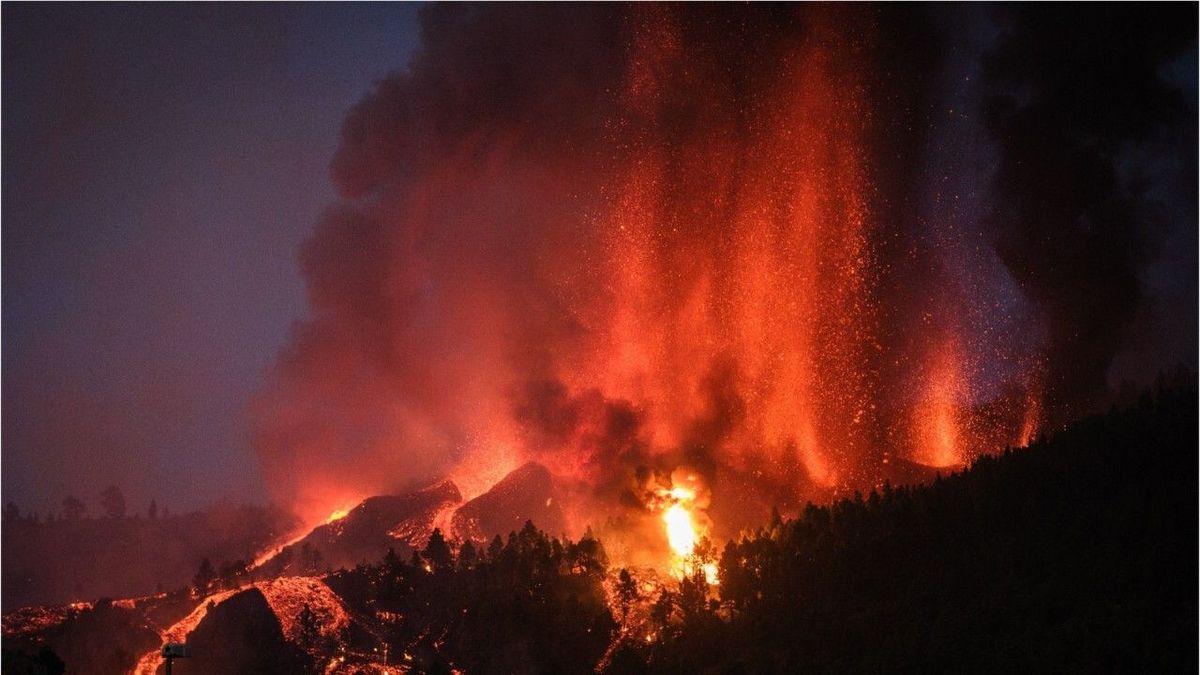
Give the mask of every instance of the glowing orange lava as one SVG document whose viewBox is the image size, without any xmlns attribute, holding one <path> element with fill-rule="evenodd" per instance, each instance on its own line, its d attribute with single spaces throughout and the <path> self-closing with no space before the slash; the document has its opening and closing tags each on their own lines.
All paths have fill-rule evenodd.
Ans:
<svg viewBox="0 0 1200 675">
<path fill-rule="evenodd" d="M 300 628 L 296 619 L 306 604 L 317 616 L 320 623 L 320 634 L 334 637 L 348 625 L 350 618 L 342 601 L 322 580 L 314 577 L 281 577 L 272 580 L 251 584 L 243 588 L 221 591 L 200 599 L 192 611 L 176 623 L 159 631 L 162 642 L 185 642 L 188 636 L 204 619 L 210 606 L 219 605 L 230 597 L 251 587 L 258 588 L 262 593 L 280 622 L 285 636 L 292 641 L 298 640 Z M 140 657 L 132 671 L 132 675 L 154 675 L 163 662 L 160 650 L 156 649 Z"/>
<path fill-rule="evenodd" d="M 363 212 L 332 220 L 313 248 L 372 223 L 362 236 L 383 244 L 377 271 L 361 279 L 379 306 L 343 296 L 341 257 L 313 283 L 329 306 L 284 373 L 291 377 L 267 410 L 262 453 L 314 503 L 313 519 L 324 517 L 348 492 L 392 489 L 391 477 L 449 477 L 468 501 L 531 459 L 604 504 L 561 504 L 573 535 L 621 513 L 614 489 L 641 467 L 699 466 L 712 488 L 699 505 L 677 496 L 652 512 L 677 557 L 686 557 L 706 534 L 729 535 L 764 518 L 773 506 L 794 508 L 881 483 L 898 470 L 887 456 L 947 468 L 1035 433 L 1036 403 L 1019 409 L 1025 390 L 1017 354 L 991 349 L 980 320 L 998 313 L 981 281 L 945 263 L 928 278 L 897 269 L 936 267 L 976 244 L 962 235 L 916 241 L 888 190 L 892 165 L 875 146 L 892 116 L 879 89 L 880 45 L 872 13 L 841 5 L 798 6 L 795 29 L 770 30 L 756 47 L 717 54 L 682 9 L 646 3 L 621 11 L 621 57 L 589 99 L 589 123 L 562 146 L 531 122 L 479 120 L 479 136 L 410 147 L 412 171 L 364 189 Z M 389 93 L 367 103 L 389 125 Z M 720 516 L 718 532 L 710 533 L 709 508 Z M 981 411 L 1004 388 L 1004 404 Z M 377 329 L 379 340 L 346 340 Z M 449 508 L 434 520 L 448 533 Z M 930 219 L 938 232 L 961 226 Z M 557 100 L 533 83 L 538 99 Z M 325 415 L 328 400 L 340 414 Z"/>
<path fill-rule="evenodd" d="M 915 421 L 916 433 L 914 440 L 917 461 L 936 467 L 948 467 L 960 465 L 965 461 L 960 416 L 968 400 L 961 358 L 956 343 L 948 340 L 936 353 L 930 362 L 923 398 L 917 408 Z"/>
<path fill-rule="evenodd" d="M 695 527 L 690 513 L 682 504 L 676 503 L 667 509 L 663 516 L 666 526 L 667 535 L 670 546 L 676 555 L 685 558 L 691 555 L 694 549 L 697 538 Z"/>
<path fill-rule="evenodd" d="M 1043 409 L 1041 390 L 1041 369 L 1035 371 L 1025 397 L 1021 427 L 1016 442 L 1016 447 L 1027 447 L 1036 437 L 1041 428 Z"/>
<path fill-rule="evenodd" d="M 638 402 L 647 415 L 648 439 L 658 448 L 684 443 L 696 420 L 727 419 L 732 428 L 716 442 L 723 461 L 740 470 L 770 471 L 777 481 L 832 486 L 845 478 L 850 460 L 865 456 L 871 446 L 869 361 L 877 330 L 877 311 L 871 295 L 872 265 L 862 101 L 853 65 L 832 55 L 849 50 L 833 16 L 813 11 L 813 36 L 769 79 L 751 134 L 742 135 L 728 121 L 740 113 L 723 109 L 704 119 L 707 134 L 678 139 L 648 129 L 631 140 L 634 156 L 618 181 L 603 267 L 614 271 L 611 302 L 586 309 L 587 324 L 601 336 L 585 366 L 563 374 L 575 389 L 601 385 L 608 396 Z M 671 112 L 679 86 L 709 101 L 733 100 L 732 83 L 718 67 L 690 51 L 669 13 L 645 8 L 635 15 L 634 57 L 627 78 L 628 118 L 621 129 L 638 129 Z"/>
<path fill-rule="evenodd" d="M 161 641 L 165 643 L 170 642 L 184 642 L 186 638 L 206 616 L 210 603 L 214 605 L 219 604 L 239 591 L 228 590 L 213 594 L 202 599 L 190 613 L 182 619 L 164 630 L 160 631 Z M 154 650 L 142 656 L 135 665 L 131 675 L 155 675 L 164 660 L 160 650 L 157 646 Z"/>
<path fill-rule="evenodd" d="M 697 546 L 702 538 L 708 536 L 708 527 L 701 524 L 698 515 L 703 513 L 698 506 L 696 488 L 678 486 L 658 491 L 658 499 L 652 508 L 661 509 L 667 542 L 671 551 L 670 570 L 679 579 L 690 573 L 698 564 L 702 569 L 710 585 L 718 583 L 717 567 L 712 560 L 702 560 L 697 557 Z M 688 479 L 694 484 L 697 480 L 695 474 L 689 474 Z"/>
</svg>

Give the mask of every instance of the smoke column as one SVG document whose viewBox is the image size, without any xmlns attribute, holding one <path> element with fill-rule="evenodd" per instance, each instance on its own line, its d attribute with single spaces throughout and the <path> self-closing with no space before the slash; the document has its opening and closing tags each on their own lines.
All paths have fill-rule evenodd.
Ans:
<svg viewBox="0 0 1200 675">
<path fill-rule="evenodd" d="M 973 172 L 943 146 L 971 133 L 933 122 L 948 100 L 946 80 L 965 72 L 961 45 L 937 39 L 937 29 L 914 10 L 853 6 L 453 6 L 430 6 L 423 11 L 422 50 L 406 72 L 392 73 L 348 115 L 332 173 L 343 199 L 328 210 L 301 256 L 312 307 L 254 406 L 255 446 L 275 496 L 315 519 L 352 497 L 397 490 L 450 474 L 469 497 L 530 458 L 586 488 L 597 504 L 617 509 L 647 474 L 685 467 L 711 488 L 712 510 L 751 521 L 770 508 L 874 486 L 908 463 L 950 467 L 1030 437 L 1041 423 L 1046 323 L 993 248 L 984 220 L 988 177 L 948 180 L 949 172 Z"/>
</svg>

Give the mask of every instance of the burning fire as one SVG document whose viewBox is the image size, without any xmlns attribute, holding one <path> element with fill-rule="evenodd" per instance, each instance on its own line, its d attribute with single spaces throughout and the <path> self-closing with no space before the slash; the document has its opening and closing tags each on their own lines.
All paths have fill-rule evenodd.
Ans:
<svg viewBox="0 0 1200 675">
<path fill-rule="evenodd" d="M 707 520 L 707 515 L 697 502 L 699 479 L 693 474 L 687 474 L 686 481 L 698 487 L 678 486 L 658 489 L 651 507 L 654 510 L 661 510 L 667 542 L 671 550 L 670 571 L 678 578 L 682 578 L 699 565 L 710 585 L 718 583 L 717 566 L 710 560 L 701 560 L 698 556 L 697 547 L 701 540 L 709 534 L 709 527 L 701 525 L 700 520 Z"/>
<path fill-rule="evenodd" d="M 1020 312 L 996 309 L 1018 294 L 992 255 L 978 252 L 973 238 L 909 233 L 886 188 L 892 165 L 872 145 L 891 118 L 877 113 L 876 51 L 868 20 L 848 9 L 809 5 L 799 9 L 795 31 L 771 21 L 763 48 L 749 52 L 712 50 L 690 13 L 661 5 L 634 5 L 621 18 L 613 63 L 599 69 L 593 50 L 557 42 L 572 66 L 561 73 L 592 73 L 597 79 L 570 80 L 588 94 L 562 98 L 560 75 L 525 83 L 501 119 L 453 117 L 422 84 L 462 75 L 475 64 L 422 62 L 421 75 L 393 79 L 361 104 L 337 160 L 349 199 L 319 228 L 306 264 L 315 310 L 256 408 L 256 445 L 271 487 L 317 522 L 352 493 L 386 494 L 409 481 L 445 476 L 470 500 L 528 460 L 602 497 L 607 504 L 559 504 L 576 535 L 588 522 L 602 522 L 623 506 L 612 488 L 638 466 L 702 466 L 713 487 L 737 486 L 738 495 L 671 482 L 651 499 L 678 568 L 706 536 L 731 534 L 764 518 L 772 504 L 801 504 L 881 483 L 896 466 L 890 456 L 938 467 L 962 466 L 978 454 L 1033 436 L 1040 403 L 984 410 L 1003 388 L 1015 402 L 1030 388 L 1022 368 L 1037 342 L 1022 338 Z M 477 130 L 410 143 L 410 128 Z M 720 529 L 708 521 L 709 500 L 720 514 Z M 957 223 L 932 226 L 934 234 L 956 232 Z M 367 265 L 353 251 L 377 251 Z"/>
<path fill-rule="evenodd" d="M 340 520 L 348 515 L 350 510 L 349 508 L 340 508 L 335 510 L 325 519 L 325 524 L 330 524 L 336 521 Z"/>
<path fill-rule="evenodd" d="M 663 516 L 666 526 L 667 537 L 671 547 L 675 554 L 682 557 L 690 556 L 693 552 L 697 538 L 695 525 L 690 512 L 682 502 L 683 499 L 690 499 L 694 497 L 689 491 L 678 489 L 670 491 L 673 497 L 680 500 L 668 508 Z"/>
</svg>

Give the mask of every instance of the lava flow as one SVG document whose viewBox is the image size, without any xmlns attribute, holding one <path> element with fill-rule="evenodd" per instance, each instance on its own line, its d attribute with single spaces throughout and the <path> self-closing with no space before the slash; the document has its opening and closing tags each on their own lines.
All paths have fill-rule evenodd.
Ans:
<svg viewBox="0 0 1200 675">
<path fill-rule="evenodd" d="M 160 631 L 162 642 L 185 642 L 188 636 L 206 617 L 209 609 L 250 588 L 257 588 L 263 595 L 278 620 L 287 639 L 297 641 L 300 634 L 297 618 L 303 607 L 307 607 L 319 618 L 321 635 L 335 636 L 348 625 L 350 618 L 342 602 L 321 579 L 310 577 L 281 577 L 234 589 L 221 591 L 201 598 L 191 612 L 174 624 Z M 131 675 L 154 675 L 164 660 L 158 649 L 140 657 Z"/>
</svg>

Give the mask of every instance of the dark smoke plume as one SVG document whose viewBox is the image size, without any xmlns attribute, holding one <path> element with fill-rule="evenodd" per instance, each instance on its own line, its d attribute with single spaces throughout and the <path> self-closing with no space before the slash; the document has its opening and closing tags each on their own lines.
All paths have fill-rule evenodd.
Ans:
<svg viewBox="0 0 1200 675">
<path fill-rule="evenodd" d="M 469 498 L 530 458 L 587 487 L 599 502 L 637 507 L 637 488 L 685 466 L 713 488 L 713 510 L 763 509 L 877 484 L 904 459 L 946 467 L 1031 436 L 1044 416 L 1042 380 L 1048 381 L 1054 413 L 1092 400 L 1138 306 L 1142 211 L 1113 168 L 1125 140 L 1143 138 L 1189 108 L 1156 79 L 1156 68 L 1186 43 L 1187 33 L 1151 46 L 1149 19 L 1127 40 L 1110 34 L 1123 18 L 1092 12 L 1085 32 L 1020 16 L 988 57 L 987 127 L 995 146 L 966 144 L 975 110 L 948 116 L 956 83 L 980 58 L 946 30 L 980 31 L 980 12 L 862 6 L 437 5 L 422 12 L 422 49 L 407 71 L 389 74 L 347 117 L 332 174 L 343 198 L 326 213 L 301 256 L 312 307 L 255 406 L 256 447 L 276 495 L 314 517 L 346 500 L 452 476 Z M 990 175 L 962 159 L 983 148 L 1000 155 L 996 192 L 988 200 Z M 1065 54 L 1090 49 L 1087 78 Z M 998 212 L 990 231 L 982 225 L 993 201 Z M 1135 100 L 1146 107 L 1128 117 L 1120 111 Z"/>
<path fill-rule="evenodd" d="M 1194 364 L 1196 308 L 1196 6 L 1158 6 L 1108 5 L 1080 11 L 1062 5 L 1009 7 L 1000 13 L 1002 37 L 985 62 L 986 82 L 992 93 L 985 107 L 985 123 L 999 145 L 1000 161 L 996 179 L 995 248 L 1025 293 L 1037 303 L 1049 335 L 1045 356 L 1048 405 L 1062 420 L 1090 409 L 1105 398 L 1112 359 L 1140 333 L 1151 330 L 1190 334 L 1191 349 L 1173 355 Z M 1178 314 L 1151 320 L 1146 311 L 1148 273 L 1166 246 L 1187 247 L 1182 269 L 1171 270 L 1173 286 L 1191 289 L 1185 302 L 1173 306 Z M 1190 97 L 1165 71 L 1174 61 L 1191 64 Z"/>
</svg>

